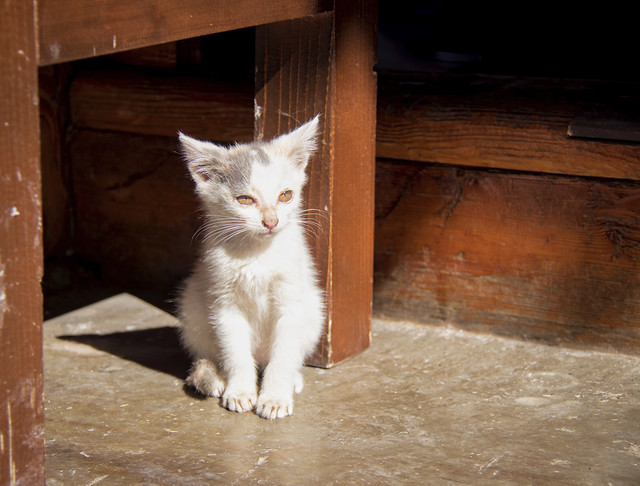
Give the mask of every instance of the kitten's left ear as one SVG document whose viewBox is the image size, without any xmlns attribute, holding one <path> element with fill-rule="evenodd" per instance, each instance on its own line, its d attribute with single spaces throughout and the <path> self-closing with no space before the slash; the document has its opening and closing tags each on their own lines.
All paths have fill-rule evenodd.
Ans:
<svg viewBox="0 0 640 486">
<path fill-rule="evenodd" d="M 220 171 L 220 167 L 224 162 L 227 150 L 223 147 L 221 147 L 210 142 L 198 140 L 179 132 L 179 140 L 183 155 L 192 176 L 196 183 L 205 182 Z"/>
<path fill-rule="evenodd" d="M 313 119 L 289 133 L 278 137 L 272 141 L 272 144 L 289 158 L 295 162 L 297 166 L 303 169 L 305 168 L 310 158 L 317 149 L 317 140 L 319 120 L 319 115 L 316 115 Z"/>
</svg>

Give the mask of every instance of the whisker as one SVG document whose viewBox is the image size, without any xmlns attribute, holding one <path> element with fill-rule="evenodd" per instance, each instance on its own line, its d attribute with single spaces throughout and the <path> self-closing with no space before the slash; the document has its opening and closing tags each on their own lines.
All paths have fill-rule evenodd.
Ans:
<svg viewBox="0 0 640 486">
<path fill-rule="evenodd" d="M 304 209 L 299 212 L 304 215 L 309 214 L 311 214 L 315 216 L 321 216 L 326 219 L 330 218 L 329 217 L 328 212 L 327 210 L 312 208 L 307 208 L 309 209 Z"/>
<path fill-rule="evenodd" d="M 221 244 L 226 242 L 239 235 L 246 233 L 247 229 L 242 219 L 231 216 L 218 216 L 214 218 L 209 218 L 198 228 L 191 240 L 198 238 L 204 242 L 213 241 L 214 244 Z"/>
<path fill-rule="evenodd" d="M 312 208 L 301 210 L 297 218 L 298 222 L 302 225 L 305 232 L 317 239 L 320 235 L 325 239 L 329 238 L 325 230 L 325 223 L 329 221 L 329 216 L 327 211 L 318 209 Z"/>
</svg>

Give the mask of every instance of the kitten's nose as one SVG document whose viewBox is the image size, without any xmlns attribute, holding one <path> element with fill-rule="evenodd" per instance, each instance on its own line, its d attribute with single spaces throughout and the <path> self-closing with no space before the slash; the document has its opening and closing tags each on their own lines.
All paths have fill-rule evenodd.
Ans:
<svg viewBox="0 0 640 486">
<path fill-rule="evenodd" d="M 265 219 L 262 221 L 263 227 L 264 225 L 267 229 L 272 230 L 277 226 L 278 222 L 279 222 L 277 218 L 273 219 Z"/>
<path fill-rule="evenodd" d="M 270 231 L 277 226 L 278 222 L 279 222 L 276 211 L 272 208 L 269 208 L 264 211 L 263 216 L 262 223 L 264 227 L 265 227 Z"/>
</svg>

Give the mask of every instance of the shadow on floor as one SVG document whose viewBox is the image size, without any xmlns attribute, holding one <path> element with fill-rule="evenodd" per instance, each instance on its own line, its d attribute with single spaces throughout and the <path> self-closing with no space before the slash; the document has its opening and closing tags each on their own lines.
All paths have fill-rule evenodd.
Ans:
<svg viewBox="0 0 640 486">
<path fill-rule="evenodd" d="M 187 376 L 190 365 L 189 358 L 182 349 L 177 332 L 177 327 L 166 326 L 157 328 L 119 332 L 102 335 L 95 334 L 73 335 L 66 335 L 58 336 L 58 339 L 76 342 L 88 345 L 100 350 L 136 363 L 151 369 L 183 379 Z"/>
</svg>

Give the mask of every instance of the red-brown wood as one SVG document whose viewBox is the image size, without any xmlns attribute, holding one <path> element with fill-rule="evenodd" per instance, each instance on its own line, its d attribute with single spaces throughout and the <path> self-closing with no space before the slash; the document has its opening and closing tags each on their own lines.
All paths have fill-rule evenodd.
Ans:
<svg viewBox="0 0 640 486">
<path fill-rule="evenodd" d="M 310 168 L 310 180 L 307 198 L 310 207 L 327 211 L 327 218 L 319 218 L 320 230 L 314 244 L 316 261 L 326 290 L 328 313 L 327 327 L 320 347 L 311 363 L 320 366 L 329 367 L 365 349 L 370 344 L 370 334 L 373 234 L 373 206 L 375 118 L 375 77 L 372 70 L 375 59 L 375 8 L 370 2 L 336 2 L 336 13 L 271 25 L 258 29 L 257 46 L 258 70 L 256 80 L 256 133 L 259 138 L 268 138 L 288 131 L 317 114 L 321 113 L 322 145 Z"/>
<path fill-rule="evenodd" d="M 326 3 L 321 0 L 273 0 L 267 3 L 257 0 L 238 0 L 231 2 L 223 0 L 140 0 L 133 2 L 124 2 L 117 0 L 39 0 L 38 4 L 39 64 L 45 65 L 101 55 L 214 33 L 316 14 L 326 10 Z"/>
<path fill-rule="evenodd" d="M 161 74 L 157 72 L 152 73 L 141 70 L 96 69 L 80 71 L 71 86 L 69 95 L 72 121 L 77 127 L 176 137 L 179 131 L 198 137 L 219 141 L 248 141 L 253 139 L 253 90 L 251 84 L 240 80 L 232 82 L 216 80 L 201 76 L 180 75 L 172 71 Z"/>
<path fill-rule="evenodd" d="M 635 113 L 636 120 L 640 101 L 638 84 L 613 82 L 439 74 L 412 76 L 405 75 L 381 78 L 379 92 L 377 138 L 377 157 L 468 166 L 509 169 L 536 172 L 640 180 L 640 145 L 636 143 L 581 139 L 569 136 L 569 126 L 576 116 L 586 112 L 624 115 Z"/>
<path fill-rule="evenodd" d="M 331 258 L 334 287 L 330 297 L 334 308 L 331 359 L 338 362 L 367 347 L 370 343 L 373 273 L 373 248 L 375 180 L 376 101 L 377 85 L 373 67 L 376 63 L 377 41 L 377 3 L 365 0 L 340 0 L 335 2 L 335 78 L 333 112 L 333 151 L 334 163 L 332 203 L 334 212 L 333 221 Z"/>
<path fill-rule="evenodd" d="M 0 484 L 44 485 L 44 425 L 42 365 L 42 299 L 40 287 L 42 272 L 41 208 L 40 185 L 38 93 L 33 3 L 8 0 L 0 5 L 0 56 L 3 66 L 0 72 L 0 210 L 0 444 Z"/>
<path fill-rule="evenodd" d="M 470 169 L 381 161 L 378 165 L 376 232 L 375 310 L 378 314 L 431 323 L 448 323 L 464 328 L 566 345 L 640 353 L 640 183 L 515 173 L 499 173 Z"/>
</svg>

